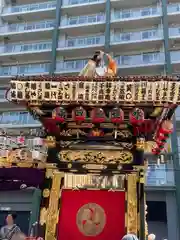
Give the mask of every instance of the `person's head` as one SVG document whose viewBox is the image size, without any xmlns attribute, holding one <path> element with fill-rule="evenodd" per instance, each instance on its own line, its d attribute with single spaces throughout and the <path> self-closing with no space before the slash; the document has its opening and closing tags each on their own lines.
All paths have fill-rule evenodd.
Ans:
<svg viewBox="0 0 180 240">
<path fill-rule="evenodd" d="M 125 235 L 122 239 L 123 240 L 138 240 L 137 236 L 133 234 L 129 234 Z"/>
<path fill-rule="evenodd" d="M 11 213 L 13 214 L 8 214 L 6 218 L 6 221 L 7 225 L 13 225 L 16 218 L 17 217 L 15 213 Z"/>
<path fill-rule="evenodd" d="M 151 234 L 148 236 L 148 240 L 155 240 L 156 238 L 157 237 L 153 234 Z"/>
</svg>

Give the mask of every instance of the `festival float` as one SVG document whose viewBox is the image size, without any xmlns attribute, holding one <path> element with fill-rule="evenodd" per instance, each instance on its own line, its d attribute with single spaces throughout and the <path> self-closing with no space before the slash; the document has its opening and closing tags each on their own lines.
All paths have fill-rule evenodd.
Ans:
<svg viewBox="0 0 180 240">
<path fill-rule="evenodd" d="M 11 81 L 10 96 L 13 103 L 25 106 L 35 119 L 39 120 L 43 127 L 41 137 L 35 147 L 28 156 L 20 157 L 16 156 L 14 148 L 7 158 L 1 159 L 1 166 L 8 171 L 15 168 L 24 173 L 24 183 L 41 187 L 42 195 L 38 235 L 47 240 L 57 239 L 62 240 L 87 239 L 92 237 L 97 240 L 120 239 L 127 234 L 136 234 L 140 240 L 147 239 L 148 231 L 146 220 L 146 204 L 144 186 L 147 163 L 146 152 L 156 157 L 164 151 L 169 136 L 173 130 L 172 118 L 175 110 L 180 101 L 180 83 L 177 78 L 166 76 L 118 76 L 116 62 L 106 53 L 98 51 L 87 63 L 78 76 L 50 76 L 18 77 Z M 47 153 L 39 155 L 39 146 L 47 146 Z M 32 154 L 33 150 L 37 153 Z"/>
</svg>

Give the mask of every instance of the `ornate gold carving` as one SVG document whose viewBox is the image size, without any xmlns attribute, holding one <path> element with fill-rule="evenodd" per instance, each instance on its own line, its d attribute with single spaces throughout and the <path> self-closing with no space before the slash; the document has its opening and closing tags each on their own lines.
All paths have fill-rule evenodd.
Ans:
<svg viewBox="0 0 180 240">
<path fill-rule="evenodd" d="M 121 139 L 125 138 L 129 138 L 133 136 L 131 132 L 128 130 L 116 130 L 116 132 L 117 136 L 123 138 Z M 115 132 L 114 131 L 114 133 L 115 133 Z"/>
<path fill-rule="evenodd" d="M 139 150 L 143 151 L 145 147 L 145 139 L 143 138 L 137 138 L 136 147 L 137 150 Z"/>
<path fill-rule="evenodd" d="M 44 141 L 44 142 L 47 147 L 52 148 L 56 146 L 56 141 L 55 137 L 51 136 L 47 136 L 47 137 Z"/>
<path fill-rule="evenodd" d="M 30 167 L 39 168 L 45 168 L 46 166 L 46 158 L 47 158 L 46 154 L 41 154 L 42 158 L 40 161 L 39 159 L 39 161 L 33 158 L 32 151 L 31 151 L 28 149 L 14 149 L 16 150 L 11 150 L 8 152 L 6 157 L 1 157 L 0 160 L 0 167 L 11 167 L 15 166 L 24 168 L 32 168 Z"/>
<path fill-rule="evenodd" d="M 66 150 L 64 150 L 59 153 L 59 157 L 61 161 L 69 162 L 78 161 L 76 162 L 89 163 L 109 164 L 129 164 L 133 162 L 133 156 L 131 152 L 129 151 L 107 151 L 105 150 L 102 152 L 94 150 L 90 151 L 86 150 L 70 150 L 72 151 Z"/>
<path fill-rule="evenodd" d="M 53 175 L 52 186 L 50 194 L 49 206 L 48 211 L 46 225 L 46 231 L 45 240 L 50 240 L 55 239 L 56 229 L 56 225 L 58 220 L 59 212 L 59 204 L 60 188 L 61 180 L 63 176 L 63 173 L 56 171 L 54 171 Z"/>
<path fill-rule="evenodd" d="M 127 190 L 127 232 L 130 233 L 137 233 L 138 220 L 137 213 L 137 174 L 128 174 L 127 177 L 127 185 L 128 183 Z"/>
<path fill-rule="evenodd" d="M 92 169 L 97 170 L 102 170 L 107 168 L 108 167 L 104 165 L 90 164 L 86 164 L 82 166 L 84 167 L 83 168 L 87 169 L 91 169 L 92 171 Z"/>
<path fill-rule="evenodd" d="M 40 212 L 40 225 L 44 225 L 46 223 L 47 217 L 47 209 L 46 208 L 42 208 Z"/>
<path fill-rule="evenodd" d="M 50 190 L 46 188 L 46 189 L 43 190 L 43 197 L 45 198 L 49 197 L 50 193 Z"/>
<path fill-rule="evenodd" d="M 86 174 L 88 175 L 80 174 L 76 174 L 66 173 L 64 179 L 64 188 L 73 189 L 77 188 L 102 189 L 107 189 L 111 188 L 120 190 L 124 190 L 125 186 L 124 187 L 125 181 L 125 175 L 121 174 L 123 175 L 118 174 L 111 176 L 103 176 L 95 174 Z"/>
<path fill-rule="evenodd" d="M 47 179 L 52 178 L 53 178 L 53 174 L 56 169 L 56 164 L 53 164 L 50 163 L 46 164 L 46 177 Z"/>
<path fill-rule="evenodd" d="M 79 129 L 69 129 L 67 130 L 62 130 L 64 131 L 60 132 L 60 136 L 86 136 L 87 134 L 87 133 Z"/>
<path fill-rule="evenodd" d="M 77 226 L 80 232 L 85 236 L 90 237 L 88 236 L 93 237 L 98 236 L 103 230 L 105 226 L 106 222 L 106 215 L 104 209 L 99 205 L 95 203 L 89 203 L 82 206 L 77 213 L 76 220 Z"/>
</svg>

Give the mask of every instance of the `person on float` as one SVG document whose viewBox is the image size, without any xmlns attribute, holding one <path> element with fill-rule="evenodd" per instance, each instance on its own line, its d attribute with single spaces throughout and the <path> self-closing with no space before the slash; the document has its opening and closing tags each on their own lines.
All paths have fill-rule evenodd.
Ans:
<svg viewBox="0 0 180 240">
<path fill-rule="evenodd" d="M 11 213 L 13 214 L 8 214 L 6 218 L 6 225 L 1 228 L 0 231 L 0 239 L 7 240 L 25 240 L 26 236 L 22 233 L 19 227 L 15 224 L 15 220 L 17 216 L 16 215 L 15 213 Z"/>
<path fill-rule="evenodd" d="M 83 68 L 79 74 L 79 76 L 89 77 L 106 76 L 115 76 L 117 72 L 117 65 L 115 61 L 110 55 L 105 53 L 102 51 L 96 51 L 92 58 L 88 61 L 84 68 Z M 104 65 L 103 63 L 106 58 L 106 60 L 107 64 Z"/>
</svg>

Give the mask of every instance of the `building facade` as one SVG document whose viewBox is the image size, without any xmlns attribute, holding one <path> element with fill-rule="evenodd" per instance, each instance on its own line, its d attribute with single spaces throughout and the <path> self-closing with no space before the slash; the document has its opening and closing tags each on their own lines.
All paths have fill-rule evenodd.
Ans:
<svg viewBox="0 0 180 240">
<path fill-rule="evenodd" d="M 38 4 L 35 0 L 0 0 L 1 15 L 0 22 L 0 129 L 13 128 L 35 128 L 41 125 L 33 119 L 23 108 L 10 104 L 4 97 L 11 78 L 20 75 L 30 76 L 44 74 L 76 74 L 82 69 L 93 52 L 100 49 L 110 53 L 114 56 L 117 61 L 120 75 L 147 75 L 176 74 L 180 73 L 180 3 L 176 0 L 163 0 L 159 1 L 149 0 L 125 0 L 66 0 L 48 1 L 38 0 Z M 149 155 L 149 165 L 146 186 L 149 211 L 148 219 L 149 225 L 149 229 L 157 234 L 159 240 L 164 238 L 178 240 L 180 239 L 180 229 L 179 225 L 180 217 L 180 200 L 180 177 L 179 172 L 180 168 L 178 154 L 180 121 L 180 112 L 178 109 L 175 124 L 177 128 L 172 138 L 172 155 L 169 156 L 167 164 L 155 164 Z M 23 197 L 17 195 L 15 203 L 10 204 L 8 208 L 20 211 L 16 204 Z M 2 201 L 0 196 L 0 211 L 6 211 L 7 210 Z M 26 210 L 31 212 L 29 203 L 28 202 Z M 32 200 L 34 195 L 34 191 L 32 191 Z M 4 193 L 4 200 L 7 193 Z"/>
</svg>

